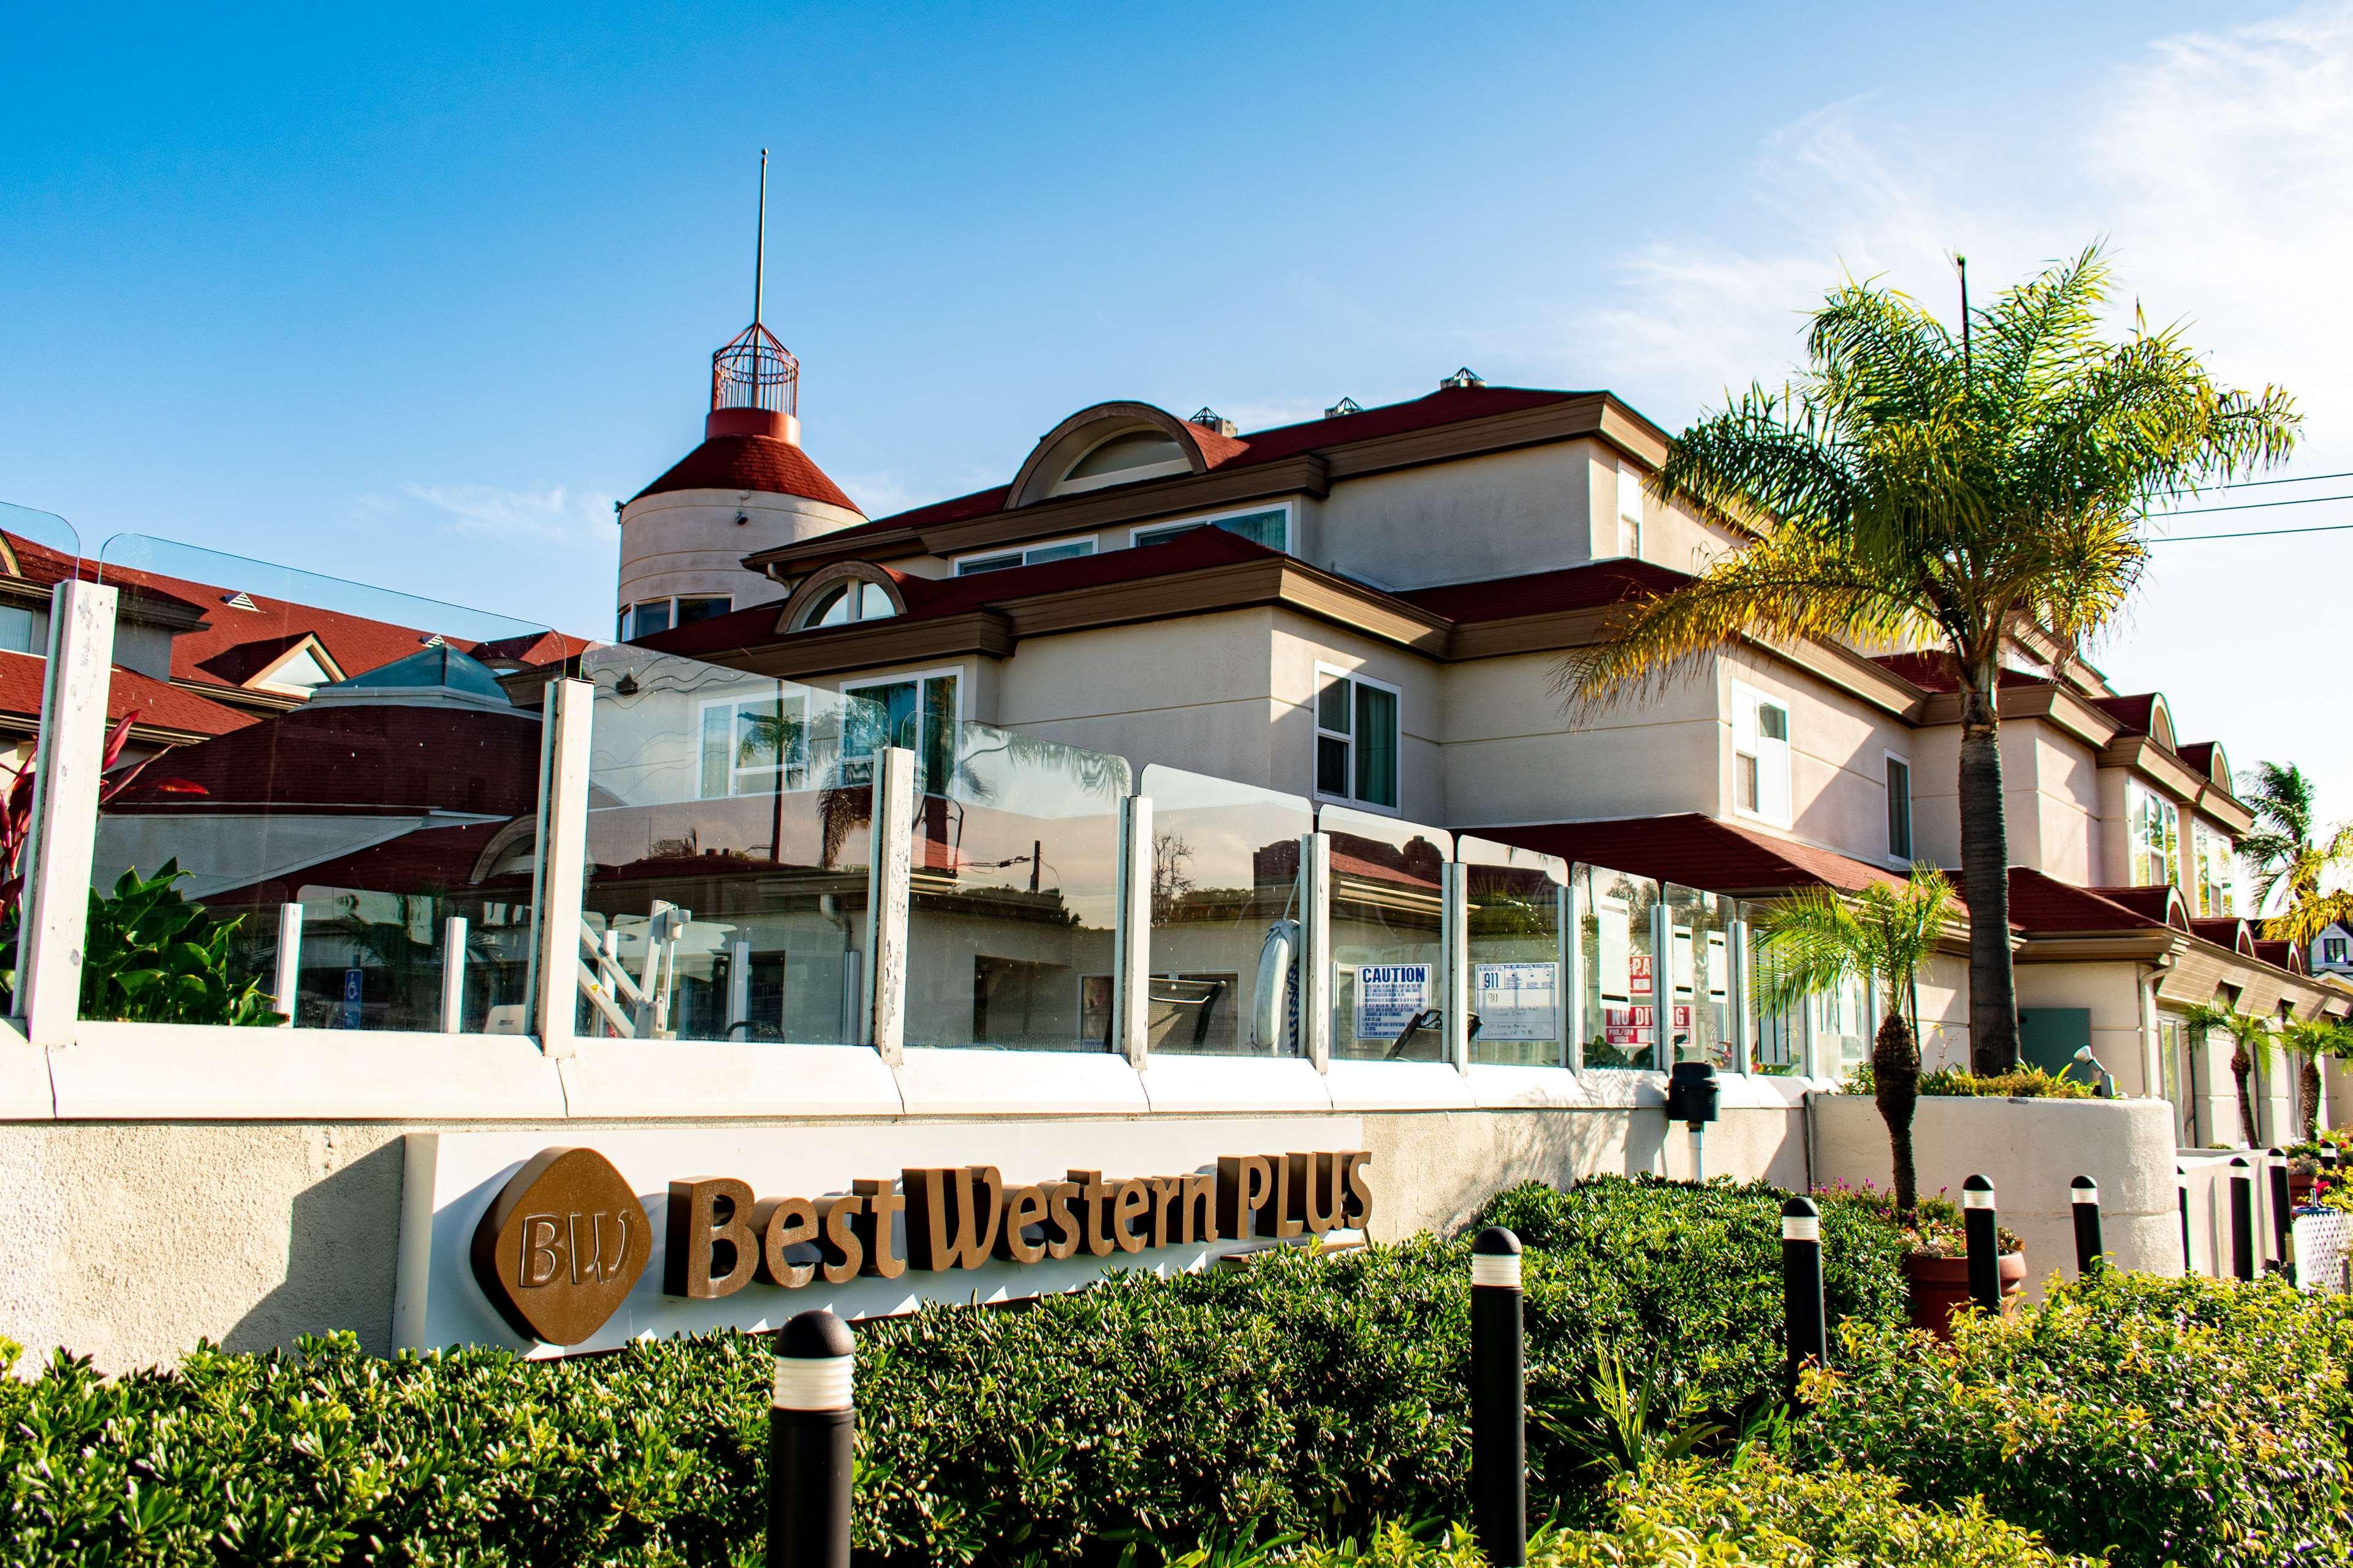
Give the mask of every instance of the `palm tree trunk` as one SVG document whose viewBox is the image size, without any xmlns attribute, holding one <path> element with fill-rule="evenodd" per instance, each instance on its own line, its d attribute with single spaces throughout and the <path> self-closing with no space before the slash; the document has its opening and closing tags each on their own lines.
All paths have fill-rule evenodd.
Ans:
<svg viewBox="0 0 2353 1568">
<path fill-rule="evenodd" d="M 1914 1036 L 1900 1007 L 1890 1007 L 1876 1034 L 1873 1061 L 1875 1102 L 1890 1135 L 1895 1205 L 1899 1215 L 1908 1221 L 1916 1205 L 1916 1177 L 1911 1129 L 1916 1106 L 1920 1059 Z"/>
<path fill-rule="evenodd" d="M 2252 1107 L 2250 1082 L 2253 1063 L 2252 1054 L 2243 1043 L 2236 1045 L 2230 1061 L 2230 1067 L 2234 1078 L 2238 1108 L 2242 1121 L 2242 1144 L 2245 1147 L 2254 1147 L 2257 1138 L 2257 1125 Z"/>
<path fill-rule="evenodd" d="M 1998 721 L 1989 680 L 1987 691 L 1965 689 L 1958 773 L 1963 898 L 1969 912 L 1971 1062 L 1978 1075 L 1994 1075 L 2010 1070 L 2018 1064 L 2018 1030 L 2008 910 L 2008 856 Z"/>
<path fill-rule="evenodd" d="M 2301 1126 L 2304 1142 L 2312 1142 L 2316 1138 L 2321 1087 L 2321 1079 L 2316 1057 L 2308 1057 L 2300 1069 L 2298 1084 L 2301 1102 Z"/>
</svg>

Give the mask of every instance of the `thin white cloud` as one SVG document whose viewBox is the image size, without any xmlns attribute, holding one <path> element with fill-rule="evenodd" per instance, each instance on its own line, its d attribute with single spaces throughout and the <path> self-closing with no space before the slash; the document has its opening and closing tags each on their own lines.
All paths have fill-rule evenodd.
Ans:
<svg viewBox="0 0 2353 1568">
<path fill-rule="evenodd" d="M 434 510 L 444 526 L 465 534 L 512 541 L 537 542 L 565 545 L 609 544 L 614 497 L 557 487 L 543 490 L 518 490 L 475 483 L 429 485 L 407 482 L 401 487 L 404 496 Z"/>
</svg>

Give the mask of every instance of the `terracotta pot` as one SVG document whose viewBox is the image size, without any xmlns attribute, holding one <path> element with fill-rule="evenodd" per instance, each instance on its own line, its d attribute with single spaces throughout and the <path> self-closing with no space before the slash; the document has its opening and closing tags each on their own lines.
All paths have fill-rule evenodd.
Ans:
<svg viewBox="0 0 2353 1568">
<path fill-rule="evenodd" d="M 1906 1254 L 1903 1264 L 1907 1282 L 1910 1324 L 1949 1339 L 1949 1320 L 1954 1312 L 1968 1306 L 1969 1299 L 1967 1257 L 1944 1257 L 1924 1253 Z M 1998 1276 L 2005 1316 L 2015 1310 L 2026 1278 L 2026 1260 L 2022 1251 L 2005 1254 L 1999 1258 Z"/>
<path fill-rule="evenodd" d="M 2310 1198 L 2316 1181 L 2316 1174 L 2292 1172 L 2288 1178 L 2289 1192 L 2292 1205 L 2301 1205 Z"/>
</svg>

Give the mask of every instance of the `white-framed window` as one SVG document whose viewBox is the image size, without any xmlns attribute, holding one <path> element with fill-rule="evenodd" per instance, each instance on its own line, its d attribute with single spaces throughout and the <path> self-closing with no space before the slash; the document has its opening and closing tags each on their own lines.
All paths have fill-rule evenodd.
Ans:
<svg viewBox="0 0 2353 1568">
<path fill-rule="evenodd" d="M 46 655 L 47 623 L 47 606 L 0 605 L 0 649 Z"/>
<path fill-rule="evenodd" d="M 1913 858 L 1912 806 L 1910 768 L 1908 760 L 1891 752 L 1884 754 L 1884 773 L 1886 795 L 1888 837 L 1888 857 L 1892 859 L 1908 862 Z"/>
<path fill-rule="evenodd" d="M 1291 507 L 1286 504 L 1135 528 L 1131 534 L 1131 545 L 1138 547 L 1165 543 L 1198 528 L 1215 527 L 1278 552 L 1289 552 Z"/>
<path fill-rule="evenodd" d="M 1790 826 L 1792 810 L 1789 749 L 1790 736 L 1789 710 L 1785 702 L 1736 682 L 1732 689 L 1734 744 L 1734 804 L 1736 814 L 1752 816 L 1782 826 Z"/>
<path fill-rule="evenodd" d="M 842 695 L 864 700 L 852 705 L 844 721 L 845 782 L 854 784 L 867 781 L 865 759 L 887 746 L 904 747 L 916 752 L 918 794 L 944 794 L 957 762 L 962 710 L 962 672 L 959 667 L 842 683 Z"/>
<path fill-rule="evenodd" d="M 618 637 L 623 641 L 647 637 L 679 626 L 724 615 L 733 609 L 731 595 L 681 595 L 644 601 L 621 608 L 618 622 Z"/>
<path fill-rule="evenodd" d="M 2234 847 L 2229 838 L 2200 825 L 2196 829 L 2197 910 L 2202 918 L 2226 917 L 2234 913 Z"/>
<path fill-rule="evenodd" d="M 1134 430 L 1110 437 L 1089 449 L 1052 488 L 1049 494 L 1060 496 L 1146 479 L 1191 473 L 1191 465 L 1185 452 L 1174 438 L 1157 429 Z"/>
<path fill-rule="evenodd" d="M 1620 465 L 1617 471 L 1617 507 L 1618 554 L 1623 558 L 1641 559 L 1642 552 L 1642 529 L 1644 518 L 1643 476 L 1632 468 Z"/>
<path fill-rule="evenodd" d="M 1320 798 L 1391 811 L 1398 808 L 1400 730 L 1398 688 L 1361 674 L 1318 663 L 1314 668 L 1315 794 Z"/>
<path fill-rule="evenodd" d="M 824 588 L 803 612 L 798 629 L 835 626 L 892 617 L 899 612 L 889 593 L 878 583 L 847 578 Z"/>
<path fill-rule="evenodd" d="M 2133 886 L 2177 885 L 2179 875 L 2179 821 L 2178 805 L 2135 781 L 2128 788 L 2128 830 Z"/>
<path fill-rule="evenodd" d="M 1098 538 L 1089 536 L 983 552 L 957 558 L 955 563 L 955 575 L 963 576 L 1095 554 Z"/>
<path fill-rule="evenodd" d="M 2323 964 L 2338 968 L 2347 965 L 2348 953 L 2348 939 L 2343 935 L 2324 937 L 2321 942 Z"/>
<path fill-rule="evenodd" d="M 700 795 L 706 799 L 799 789 L 807 787 L 806 695 L 715 699 L 700 704 Z"/>
</svg>

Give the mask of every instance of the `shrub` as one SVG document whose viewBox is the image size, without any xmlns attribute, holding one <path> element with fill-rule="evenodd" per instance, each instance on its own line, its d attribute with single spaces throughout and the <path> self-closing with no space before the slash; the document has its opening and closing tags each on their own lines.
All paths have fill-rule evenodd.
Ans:
<svg viewBox="0 0 2353 1568">
<path fill-rule="evenodd" d="M 1900 1476 L 1926 1500 L 1948 1503 L 1981 1495 L 1991 1510 L 2071 1552 L 2113 1552 L 2116 1563 L 2245 1565 L 2342 1562 L 2353 1539 L 2345 1510 L 2353 1477 L 2344 1441 L 2353 1408 L 2345 1376 L 2353 1360 L 2353 1307 L 2341 1299 L 2305 1297 L 2284 1283 L 2173 1279 L 2109 1271 L 2054 1290 L 2047 1302 L 2002 1320 L 1970 1314 L 1957 1321 L 1952 1345 L 1859 1321 L 1845 1328 L 1840 1369 L 1810 1380 L 1810 1409 L 1797 1431 L 1799 1453 Z"/>
<path fill-rule="evenodd" d="M 1612 1500 L 1614 1516 L 1604 1530 L 1541 1531 L 1529 1541 L 1528 1568 L 1813 1568 L 1817 1564 L 1902 1564 L 1908 1568 L 2058 1568 L 2086 1560 L 2062 1557 L 2020 1529 L 1971 1504 L 1952 1512 L 1906 1502 L 1889 1478 L 1837 1469 L 1799 1475 L 1767 1461 L 1732 1466 L 1692 1464 L 1620 1489 Z M 1352 1542 L 1302 1552 L 1293 1559 L 1302 1568 L 1479 1568 L 1486 1560 L 1460 1531 L 1433 1541 L 1390 1524 L 1360 1547 Z M 1256 1568 L 1256 1561 L 1225 1561 L 1219 1568 Z M 1208 1568 L 1204 1553 L 1192 1561 Z"/>
<path fill-rule="evenodd" d="M 2031 1065 L 2022 1065 L 2002 1074 L 1979 1076 L 1962 1067 L 1941 1068 L 1920 1075 L 1917 1092 L 1924 1097 L 2097 1099 L 2093 1087 Z M 1875 1092 L 1873 1073 L 1869 1062 L 1859 1064 L 1840 1086 L 1841 1092 L 1868 1096 Z"/>
<path fill-rule="evenodd" d="M 860 1547 L 889 1562 L 1114 1561 L 1124 1543 L 1360 1536 L 1382 1518 L 1460 1518 L 1467 1502 L 1467 1245 L 1424 1239 L 1319 1257 L 1288 1249 L 1194 1276 L 1132 1274 L 1013 1311 L 938 1309 L 860 1329 Z M 199 1350 L 176 1370 L 105 1381 L 63 1359 L 29 1386 L 1 1376 L 0 1562 L 311 1563 L 722 1561 L 759 1537 L 768 1361 L 762 1340 L 721 1336 L 631 1345 L 609 1355 L 534 1363 L 481 1349 L 377 1360 L 345 1337 L 254 1357 Z M 1609 1180 L 1562 1194 L 1519 1188 L 1490 1207 L 1527 1228 L 1531 1378 L 1539 1398 L 1586 1394 L 1603 1345 L 1695 1398 L 1729 1409 L 1776 1385 L 1781 1369 L 1777 1191 Z M 1887 1323 L 1902 1312 L 1892 1240 L 1864 1215 L 1835 1213 L 1826 1224 L 1836 1311 Z M 1597 1493 L 1552 1439 L 1535 1434 L 1540 1508 L 1585 1509 Z"/>
<path fill-rule="evenodd" d="M 124 870 L 109 897 L 90 892 L 80 1007 L 84 1017 L 146 1022 L 262 1026 L 283 1021 L 257 979 L 235 977 L 229 947 L 243 917 L 219 918 L 183 896 L 173 884 L 187 874 L 172 859 L 153 878 L 141 879 L 135 870 Z"/>
</svg>

